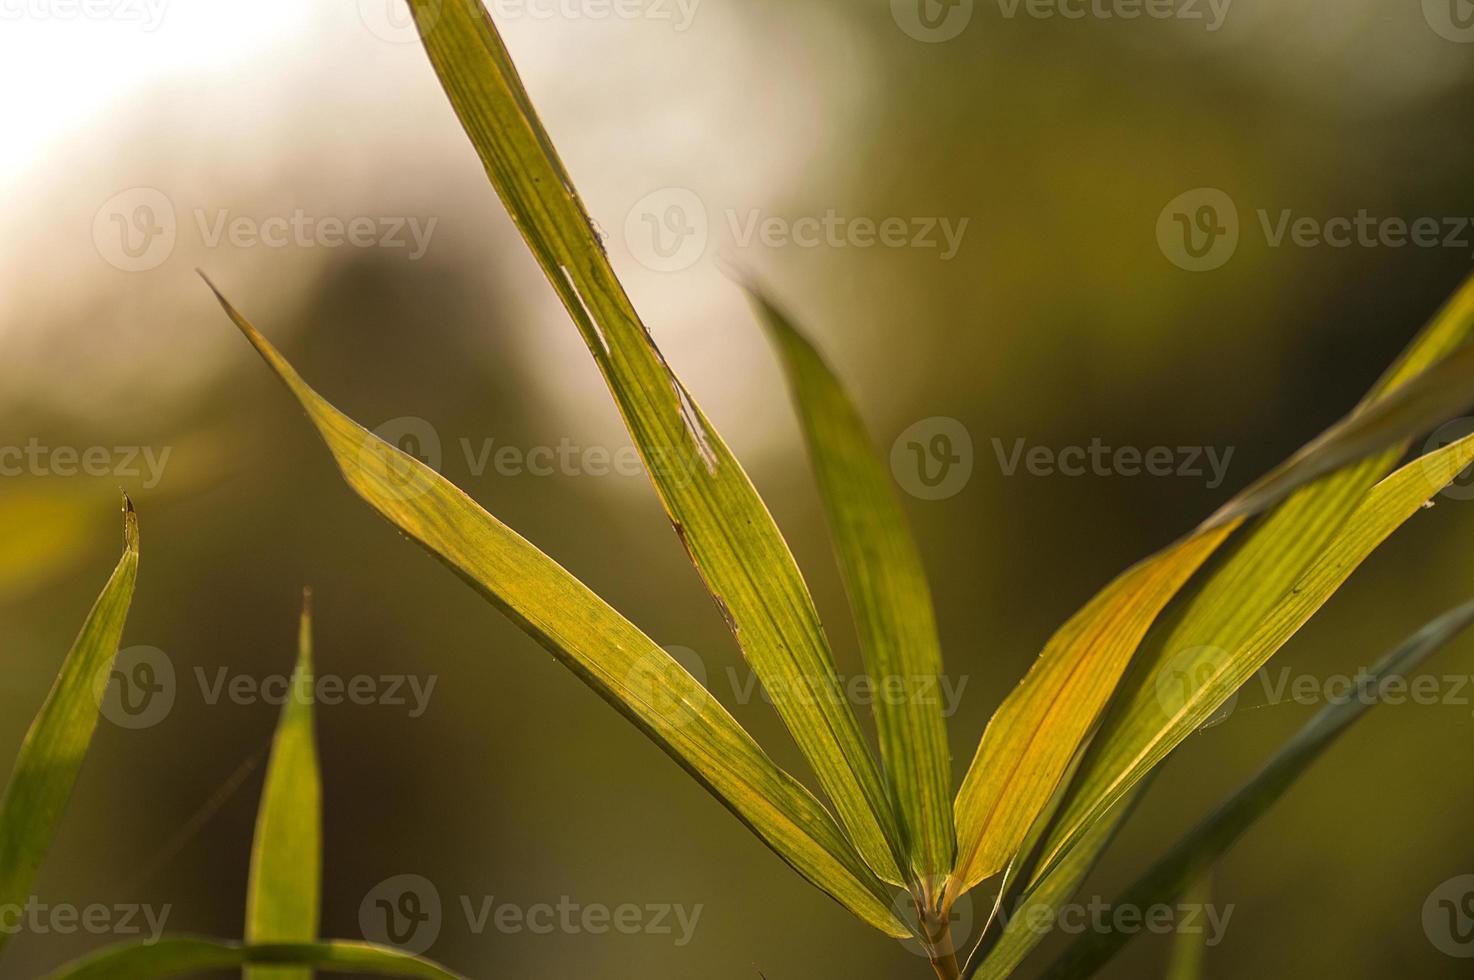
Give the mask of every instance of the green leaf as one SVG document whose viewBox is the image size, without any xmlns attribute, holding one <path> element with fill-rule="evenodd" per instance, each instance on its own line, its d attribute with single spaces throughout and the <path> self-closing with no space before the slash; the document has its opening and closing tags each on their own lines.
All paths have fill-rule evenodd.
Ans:
<svg viewBox="0 0 1474 980">
<path fill-rule="evenodd" d="M 1398 446 L 1297 490 L 1237 541 L 1230 554 L 1179 599 L 1171 613 L 1154 624 L 1120 686 L 1106 718 L 1070 786 L 1046 848 L 1055 867 L 1032 866 L 1021 869 L 1030 890 L 1068 895 L 1093 867 L 1114 829 L 1099 834 L 1093 826 L 1068 847 L 1059 847 L 1063 828 L 1078 829 L 1082 810 L 1098 796 L 1101 781 L 1111 774 L 1099 764 L 1120 734 L 1133 729 L 1121 720 L 1132 716 L 1133 708 L 1149 710 L 1158 703 L 1156 692 L 1190 674 L 1177 662 L 1184 652 L 1196 649 L 1235 649 L 1244 643 L 1340 530 L 1374 483 L 1391 469 L 1406 446 Z M 1466 342 L 1474 323 L 1474 281 L 1469 280 L 1363 399 L 1363 408 L 1387 396 Z M 1010 927 L 987 962 L 990 976 L 999 976 L 1016 966 L 1040 938 Z M 1135 784 L 1099 821 L 1114 828 L 1123 821 L 1147 785 L 1145 780 Z M 1144 725 L 1136 727 L 1143 738 L 1152 730 Z"/>
<path fill-rule="evenodd" d="M 887 891 L 860 859 L 826 809 L 798 781 L 777 766 L 710 693 L 653 641 L 564 569 L 487 512 L 432 469 L 354 423 L 315 393 L 285 360 L 217 291 L 222 307 L 302 405 L 329 448 L 349 486 L 385 518 L 460 575 L 644 731 L 796 870 L 867 922 L 895 937 L 911 934 L 891 909 Z"/>
<path fill-rule="evenodd" d="M 479 0 L 411 0 L 410 5 L 430 60 L 497 193 L 586 342 L 641 453 L 666 512 L 742 650 L 809 763 L 858 850 L 879 877 L 898 884 L 908 862 L 906 846 L 874 758 L 835 675 L 832 655 L 811 597 L 788 546 L 745 472 L 662 356 L 615 275 L 587 213 L 536 112 L 499 35 Z"/>
<path fill-rule="evenodd" d="M 139 539 L 136 517 L 131 501 L 124 495 L 124 553 L 92 608 L 45 701 L 27 733 L 0 805 L 0 908 L 25 906 L 75 783 L 97 725 L 101 687 L 106 684 L 132 600 L 137 573 Z M 9 931 L 0 930 L 0 951 L 10 936 Z"/>
<path fill-rule="evenodd" d="M 110 947 L 51 973 L 50 980 L 130 980 L 189 975 L 254 965 L 283 964 L 335 973 L 361 973 L 433 980 L 464 980 L 459 975 L 428 960 L 396 949 L 352 941 L 331 941 L 297 944 L 240 945 L 205 939 L 179 937 L 162 939 L 156 943 L 136 942 Z"/>
<path fill-rule="evenodd" d="M 1183 667 L 1183 678 L 1190 682 L 1164 698 L 1159 690 L 1138 689 L 1134 694 L 1117 737 L 1110 739 L 1091 772 L 1099 774 L 1087 781 L 1061 822 L 1042 866 L 1046 868 L 1092 822 L 1112 807 L 1135 782 L 1201 726 L 1293 636 L 1390 534 L 1474 461 L 1474 439 L 1471 435 L 1408 464 L 1371 490 L 1328 546 L 1244 640 L 1229 650 L 1210 648 L 1193 651 L 1194 659 Z"/>
<path fill-rule="evenodd" d="M 1388 680 L 1406 677 L 1431 655 L 1474 622 L 1474 601 L 1453 609 L 1421 629 L 1359 679 L 1356 693 L 1326 706 L 1259 771 L 1132 885 L 1115 905 L 1144 909 L 1160 903 L 1172 903 L 1194 881 L 1202 878 L 1235 841 L 1287 791 L 1331 743 L 1375 705 Z M 1126 932 L 1097 932 L 1078 939 L 1044 976 L 1050 980 L 1064 980 L 1092 975 L 1131 940 Z"/>
<path fill-rule="evenodd" d="M 1243 681 L 1292 635 L 1390 533 L 1474 459 L 1474 436 L 1449 445 L 1404 467 L 1369 491 L 1330 544 L 1300 576 L 1249 637 L 1239 654 L 1245 664 L 1253 664 Z M 1239 685 L 1215 670 L 1232 662 L 1219 657 L 1201 679 L 1203 686 L 1182 701 L 1184 715 L 1144 730 L 1142 741 L 1151 744 L 1150 732 L 1158 736 L 1150 765 L 1140 761 L 1130 776 L 1086 798 L 1077 791 L 1083 783 L 1077 781 L 1051 830 L 1043 856 L 1025 893 L 1024 903 L 1057 909 L 1084 879 L 1139 797 L 1154 766 L 1177 744 L 1202 725 Z M 989 980 L 1006 976 L 1044 936 L 1019 926 L 1021 919 L 1010 922 L 998 947 L 990 952 L 977 976 Z M 1086 772 L 1094 756 L 1088 756 L 1080 771 Z"/>
<path fill-rule="evenodd" d="M 1193 931 L 1179 929 L 1173 939 L 1171 956 L 1164 980 L 1203 980 L 1208 934 L 1206 928 Z M 1194 879 L 1183 892 L 1184 902 L 1190 906 L 1201 909 L 1207 907 L 1212 901 L 1213 891 L 1211 874 L 1205 873 Z"/>
<path fill-rule="evenodd" d="M 814 466 L 868 671 L 877 693 L 874 706 L 884 768 L 911 845 L 912 868 L 927 882 L 949 874 L 956 850 L 950 787 L 950 760 L 942 706 L 936 694 L 943 661 L 930 591 L 920 557 L 887 470 L 876 455 L 856 407 L 821 355 L 760 289 L 748 288 L 781 356 Z"/>
<path fill-rule="evenodd" d="M 317 938 L 320 910 L 321 874 L 321 789 L 319 765 L 313 727 L 313 682 L 310 592 L 306 593 L 300 621 L 297 660 L 292 676 L 289 699 L 283 708 L 273 742 L 256 823 L 248 890 L 245 938 L 249 944 L 311 942 Z M 271 968 L 246 971 L 247 980 L 304 980 L 312 975 L 310 970 Z"/>
<path fill-rule="evenodd" d="M 1262 481 L 1249 487 L 1194 533 L 1120 575 L 1054 636 L 1033 668 L 989 724 L 956 802 L 959 845 L 956 893 L 968 889 L 1007 865 L 1120 681 L 1125 668 L 1158 615 L 1218 547 L 1249 516 L 1290 496 L 1220 577 L 1228 618 L 1251 625 L 1264 608 L 1242 594 L 1245 582 L 1272 599 L 1279 597 L 1281 578 L 1263 572 L 1278 567 L 1280 576 L 1296 574 L 1339 525 L 1353 500 L 1405 450 L 1402 440 L 1435 424 L 1474 398 L 1474 358 L 1461 348 L 1474 328 L 1474 280 L 1470 280 L 1387 374 L 1359 408 Z M 1384 449 L 1383 454 L 1327 477 L 1327 469 Z M 1089 779 L 1093 770 L 1088 765 L 1080 779 Z"/>
</svg>

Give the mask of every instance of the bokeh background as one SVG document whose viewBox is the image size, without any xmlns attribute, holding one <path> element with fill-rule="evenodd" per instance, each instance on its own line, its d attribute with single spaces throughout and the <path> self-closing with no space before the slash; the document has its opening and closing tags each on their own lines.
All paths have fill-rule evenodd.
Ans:
<svg viewBox="0 0 1474 980">
<path fill-rule="evenodd" d="M 625 448 L 627 440 L 591 360 L 498 205 L 399 9 L 382 1 L 117 0 L 97 15 L 38 1 L 6 7 L 0 30 L 0 282 L 0 446 L 167 449 L 164 471 L 67 477 L 35 469 L 0 478 L 0 768 L 8 762 L 119 547 L 118 486 L 134 495 L 144 533 L 140 586 L 124 644 L 164 650 L 180 681 L 172 712 L 147 729 L 102 725 L 37 892 L 48 903 L 171 903 L 170 930 L 238 937 L 263 754 L 277 718 L 272 704 L 207 703 L 195 672 L 260 678 L 290 670 L 300 588 L 315 587 L 320 673 L 436 677 L 428 709 L 352 704 L 318 710 L 326 809 L 324 936 L 359 936 L 359 903 L 384 878 L 414 873 L 434 882 L 448 910 L 432 956 L 474 977 L 885 978 L 928 975 L 924 960 L 861 926 L 798 878 L 647 741 L 507 621 L 348 493 L 300 412 L 235 333 L 192 270 L 202 266 L 326 396 L 365 425 L 422 418 L 441 440 L 445 475 L 589 583 L 660 642 L 688 648 L 721 698 L 780 760 L 809 778 L 770 707 L 726 682 L 742 661 L 641 475 L 477 473 L 464 446 Z M 803 321 L 856 392 L 881 452 L 919 419 L 954 417 L 974 440 L 972 479 L 946 500 L 903 496 L 932 576 L 950 675 L 965 693 L 949 723 L 959 781 L 987 718 L 1057 626 L 1118 570 L 1171 539 L 1349 408 L 1469 270 L 1474 232 L 1449 247 L 1271 247 L 1258 216 L 1472 217 L 1474 39 L 1458 26 L 1468 4 L 1241 0 L 1203 18 L 1037 17 L 1003 2 L 962 3 L 931 33 L 903 0 L 673 0 L 602 18 L 597 0 L 567 0 L 550 16 L 497 7 L 504 36 L 635 301 L 665 352 L 754 475 L 804 566 L 845 673 L 859 658 L 807 463 L 776 365 L 728 271 L 760 274 Z M 1207 976 L 1464 977 L 1425 935 L 1423 901 L 1443 881 L 1473 871 L 1474 718 L 1466 704 L 1379 707 L 1221 862 L 1214 899 L 1235 909 Z M 1451 495 L 1409 523 L 1275 661 L 1301 675 L 1350 674 L 1437 612 L 1473 594 L 1474 505 Z M 1315 709 L 1265 700 L 1252 684 L 1233 717 L 1183 746 L 1084 892 L 1108 898 L 1260 762 Z M 512 903 L 701 905 L 694 938 L 473 933 L 458 910 L 460 895 Z M 1235 450 L 1227 478 L 1005 474 L 994 448 L 1028 445 L 1208 446 Z M 959 250 L 742 243 L 728 215 L 794 218 L 838 216 L 968 219 Z M 415 219 L 433 230 L 426 249 L 211 241 L 220 216 L 254 222 L 300 213 L 311 219 Z M 1240 219 L 1237 251 L 1211 272 L 1180 269 L 1156 234 L 1166 204 L 1199 187 L 1227 193 Z M 19 935 L 0 974 L 33 977 L 111 937 Z M 693 196 L 709 225 L 700 247 L 669 263 L 639 233 Z M 1105 974 L 1158 976 L 1168 943 L 1144 935 Z M 1474 673 L 1474 642 L 1443 653 L 1435 673 Z"/>
</svg>

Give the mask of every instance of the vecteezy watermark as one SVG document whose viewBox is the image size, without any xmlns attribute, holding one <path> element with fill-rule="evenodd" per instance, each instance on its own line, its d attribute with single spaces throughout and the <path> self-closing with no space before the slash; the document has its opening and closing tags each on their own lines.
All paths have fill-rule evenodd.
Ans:
<svg viewBox="0 0 1474 980">
<path fill-rule="evenodd" d="M 1113 904 L 1096 895 L 1088 903 L 1074 902 L 1056 906 L 1047 902 L 1022 900 L 1013 910 L 1000 912 L 1000 916 L 1006 923 L 1018 917 L 1025 928 L 1036 935 L 1043 935 L 1057 929 L 1066 935 L 1099 934 L 1137 935 L 1143 933 L 1157 934 L 1202 935 L 1206 946 L 1213 947 L 1222 942 L 1235 908 L 1234 904 L 1164 903 L 1142 906 L 1127 903 Z"/>
<path fill-rule="evenodd" d="M 1172 20 L 1184 22 L 1202 22 L 1207 32 L 1217 32 L 1223 25 L 1234 0 L 996 0 L 998 12 L 1004 21 L 1024 18 L 1038 20 L 1101 21 Z M 910 37 L 926 43 L 940 43 L 959 37 L 971 24 L 975 11 L 975 0 L 891 0 L 892 17 L 899 28 Z"/>
<path fill-rule="evenodd" d="M 144 489 L 153 489 L 161 482 L 173 447 L 135 446 L 54 446 L 43 444 L 39 438 L 33 436 L 23 445 L 0 445 L 0 477 L 17 477 L 25 475 L 39 477 L 91 477 L 142 478 Z"/>
<path fill-rule="evenodd" d="M 914 249 L 936 251 L 942 261 L 951 261 L 960 251 L 970 218 L 888 216 L 878 217 L 846 215 L 831 207 L 821 214 L 791 217 L 768 214 L 757 208 L 728 208 L 721 211 L 721 221 L 714 224 L 705 202 L 695 192 L 685 188 L 662 188 L 641 198 L 627 213 L 624 226 L 625 243 L 636 260 L 655 272 L 678 272 L 692 267 L 709 252 L 714 229 L 725 232 L 727 244 L 739 249 L 758 247 L 777 249 L 857 248 Z"/>
<path fill-rule="evenodd" d="M 23 20 L 72 22 L 79 21 L 106 21 L 137 24 L 143 32 L 152 32 L 160 26 L 169 0 L 0 0 L 0 21 L 19 21 Z"/>
<path fill-rule="evenodd" d="M 1474 958 L 1474 874 L 1464 874 L 1445 881 L 1430 893 L 1422 907 L 1422 922 L 1425 934 L 1434 947 L 1446 955 L 1455 958 Z"/>
<path fill-rule="evenodd" d="M 953 418 L 937 416 L 918 421 L 905 429 L 893 442 L 890 455 L 890 464 L 893 477 L 908 494 L 923 500 L 940 500 L 952 497 L 961 492 L 970 481 L 974 466 L 974 447 L 970 432 L 963 423 Z"/>
<path fill-rule="evenodd" d="M 457 436 L 453 457 L 471 478 L 482 478 L 489 473 L 501 477 L 644 477 L 646 464 L 635 446 L 584 445 L 567 436 L 555 444 L 523 446 L 486 436 Z M 365 466 L 385 475 L 389 490 L 408 500 L 428 491 L 450 462 L 439 430 L 425 418 L 403 415 L 378 424 L 363 444 L 360 459 Z M 699 446 L 662 447 L 651 451 L 650 464 L 658 473 L 684 483 L 701 463 Z"/>
<path fill-rule="evenodd" d="M 955 716 L 970 678 L 941 675 L 827 675 L 820 677 L 769 678 L 764 683 L 750 667 L 727 667 L 713 677 L 701 656 L 689 646 L 667 645 L 638 657 L 626 672 L 625 683 L 666 724 L 679 728 L 695 718 L 715 697 L 728 704 L 748 705 L 759 701 L 799 705 L 846 704 L 856 708 L 917 704 L 937 706 L 945 718 Z"/>
<path fill-rule="evenodd" d="M 1434 32 L 1444 39 L 1458 43 L 1474 43 L 1474 4 L 1467 0 L 1422 0 L 1422 6 L 1425 19 Z"/>
<path fill-rule="evenodd" d="M 1474 250 L 1474 218 L 1463 216 L 1379 216 L 1362 207 L 1354 214 L 1325 217 L 1301 214 L 1290 208 L 1273 209 L 1257 208 L 1255 225 L 1268 248 L 1389 248 L 1445 248 Z M 1230 196 L 1217 188 L 1198 188 L 1175 197 L 1159 214 L 1156 226 L 1157 243 L 1165 258 L 1187 271 L 1203 272 L 1221 268 L 1234 256 L 1240 243 L 1241 231 L 1238 207 Z"/>
<path fill-rule="evenodd" d="M 31 895 L 24 903 L 0 904 L 0 933 L 8 937 L 24 933 L 35 935 L 71 935 L 79 933 L 98 936 L 142 937 L 143 945 L 154 945 L 161 938 L 172 910 L 172 905 L 155 906 L 147 904 L 130 903 L 77 905 L 65 903 L 45 903 Z"/>
<path fill-rule="evenodd" d="M 485 5 L 497 24 L 517 20 L 548 21 L 645 21 L 670 24 L 675 32 L 684 32 L 691 27 L 702 0 L 486 0 Z M 406 0 L 358 0 L 358 13 L 364 25 L 379 39 L 396 44 L 417 43 L 422 30 L 428 34 L 438 25 L 446 0 L 430 0 L 420 3 L 422 27 L 417 27 Z"/>
<path fill-rule="evenodd" d="M 1451 444 L 1474 434 L 1474 418 L 1464 417 L 1451 420 L 1441 426 L 1430 435 L 1423 446 L 1425 457 Z M 1439 491 L 1439 496 L 1451 500 L 1466 501 L 1474 498 L 1474 464 L 1461 471 Z M 1429 472 L 1435 483 L 1443 483 L 1442 475 Z M 1425 463 L 1430 469 L 1432 464 Z"/>
<path fill-rule="evenodd" d="M 410 718 L 419 718 L 426 712 L 438 681 L 438 675 L 385 674 L 318 674 L 303 682 L 287 674 L 249 675 L 224 666 L 209 668 L 196 666 L 191 673 L 201 701 L 210 708 L 226 703 L 238 706 L 264 704 L 280 707 L 297 698 L 328 707 L 344 704 L 387 707 L 405 711 Z M 101 714 L 119 727 L 134 730 L 150 728 L 164 721 L 171 713 L 180 694 L 180 684 L 172 659 L 156 646 L 132 646 L 119 651 L 112 664 L 98 671 L 93 680 L 93 689 Z"/>
<path fill-rule="evenodd" d="M 417 261 L 427 253 L 439 217 L 399 216 L 354 216 L 314 215 L 301 208 L 265 217 L 232 213 L 229 209 L 196 207 L 189 210 L 190 220 L 183 224 L 183 230 L 194 230 L 200 245 L 211 250 L 225 246 L 236 248 L 377 248 L 403 253 L 408 260 Z M 131 273 L 159 268 L 172 255 L 181 233 L 181 224 L 173 200 L 156 188 L 136 187 L 118 193 L 103 203 L 93 217 L 92 238 L 99 255 L 112 266 Z"/>
<path fill-rule="evenodd" d="M 489 894 L 456 896 L 454 904 L 470 934 L 480 936 L 490 931 L 505 935 L 529 934 L 539 936 L 610 935 L 667 937 L 679 948 L 690 944 L 705 906 L 674 903 L 581 903 L 564 894 L 553 901 L 519 902 Z M 399 874 L 377 884 L 366 894 L 359 907 L 359 926 L 365 939 L 420 954 L 433 947 L 445 923 L 445 905 L 435 884 L 420 874 Z"/>
<path fill-rule="evenodd" d="M 1223 699 L 1198 726 L 1205 729 L 1225 722 L 1247 699 L 1253 709 L 1294 703 L 1304 706 L 1341 705 L 1355 703 L 1369 706 L 1373 704 L 1464 707 L 1474 712 L 1474 674 L 1457 673 L 1377 676 L 1367 667 L 1354 672 L 1321 675 L 1299 672 L 1288 666 L 1263 666 L 1241 685 L 1234 685 L 1233 657 L 1221 647 L 1204 645 L 1184 649 L 1169 659 L 1156 678 L 1156 694 L 1159 706 L 1169 716 L 1202 713 L 1213 700 Z"/>
<path fill-rule="evenodd" d="M 1028 474 L 1041 477 L 1121 476 L 1126 477 L 1146 476 L 1204 479 L 1206 488 L 1215 489 L 1223 483 L 1234 451 L 1234 447 L 1172 446 L 1161 445 L 1144 448 L 1128 446 L 1109 447 L 1099 438 L 1093 438 L 1087 446 L 1054 447 L 1042 445 L 1028 445 L 1023 437 L 1015 438 L 1009 446 L 1001 438 L 993 437 L 991 441 L 1000 470 L 1005 477 L 1012 477 L 1022 468 Z"/>
</svg>

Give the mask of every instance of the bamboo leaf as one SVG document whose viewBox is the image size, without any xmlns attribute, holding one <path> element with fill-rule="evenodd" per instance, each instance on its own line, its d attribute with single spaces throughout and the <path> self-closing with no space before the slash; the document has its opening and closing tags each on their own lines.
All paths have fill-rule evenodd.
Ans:
<svg viewBox="0 0 1474 980">
<path fill-rule="evenodd" d="M 1331 543 L 1267 613 L 1238 653 L 1245 679 L 1274 653 L 1402 522 L 1474 460 L 1473 435 L 1408 464 L 1369 491 Z M 1234 667 L 1234 660 L 1219 656 L 1201 678 L 1202 687 L 1181 701 L 1182 717 L 1147 724 L 1137 736 L 1150 753 L 1129 770 L 1098 768 L 1099 772 L 1123 772 L 1117 780 L 1084 797 L 1076 784 L 1052 829 L 1023 903 L 1054 909 L 1073 895 L 1137 801 L 1148 776 L 1169 751 L 1208 719 L 1238 686 L 1218 669 Z M 986 958 L 977 976 L 990 980 L 1006 976 L 1045 936 L 1010 922 L 997 946 Z M 1081 772 L 1092 763 L 1088 755 Z"/>
<path fill-rule="evenodd" d="M 459 975 L 426 959 L 396 949 L 352 941 L 329 941 L 310 943 L 241 945 L 206 939 L 180 937 L 163 939 L 155 943 L 133 942 L 110 947 L 51 973 L 50 980 L 134 980 L 179 976 L 198 976 L 201 972 L 273 964 L 280 964 L 335 973 L 357 973 L 437 980 L 465 980 Z"/>
<path fill-rule="evenodd" d="M 306 593 L 300 621 L 297 660 L 291 679 L 290 692 L 275 733 L 255 829 L 247 902 L 246 941 L 252 944 L 311 942 L 317 938 L 320 910 L 321 874 L 321 781 L 314 731 L 312 692 L 313 679 L 310 593 Z M 246 980 L 305 980 L 312 975 L 308 969 L 247 969 Z"/>
<path fill-rule="evenodd" d="M 856 407 L 821 355 L 761 290 L 748 287 L 780 354 L 814 466 L 868 671 L 877 692 L 874 705 L 883 765 L 911 846 L 912 867 L 925 883 L 950 873 L 956 847 L 950 788 L 950 759 L 942 707 L 935 693 L 943 665 L 931 594 L 919 554 L 888 473 L 876 455 Z"/>
<path fill-rule="evenodd" d="M 1273 805 L 1343 732 L 1366 714 L 1377 702 L 1388 681 L 1405 677 L 1453 638 L 1474 623 L 1474 601 L 1452 610 L 1422 628 L 1358 680 L 1357 692 L 1325 707 L 1261 769 L 1131 886 L 1117 904 L 1141 909 L 1173 901 L 1195 880 L 1200 879 L 1249 827 Z M 1098 932 L 1078 939 L 1044 975 L 1049 980 L 1064 980 L 1092 975 L 1131 940 L 1126 932 Z"/>
<path fill-rule="evenodd" d="M 615 275 L 587 213 L 536 112 L 499 35 L 479 0 L 411 0 L 410 5 L 430 60 L 493 185 L 555 291 L 580 330 L 616 401 L 671 521 L 742 650 L 815 773 L 858 850 L 879 877 L 898 884 L 907 864 L 907 849 L 875 760 L 836 678 L 831 653 L 811 597 L 788 546 L 745 472 L 662 356 Z"/>
<path fill-rule="evenodd" d="M 1122 732 L 1132 728 L 1122 722 L 1144 703 L 1148 708 L 1198 666 L 1179 662 L 1188 651 L 1226 651 L 1241 646 L 1336 535 L 1376 481 L 1387 474 L 1406 447 L 1396 446 L 1296 491 L 1236 542 L 1229 556 L 1184 595 L 1172 611 L 1153 626 L 1119 688 L 1099 734 L 1095 736 L 1059 810 L 1060 818 L 1050 822 L 1048 844 L 1038 849 L 1049 856 L 1054 867 L 1040 867 L 1034 843 L 1029 845 L 1030 863 L 1020 871 L 1033 894 L 1070 894 L 1094 865 L 1115 830 L 1135 805 L 1149 780 L 1138 781 L 1097 822 L 1109 825 L 1102 834 L 1093 827 L 1064 848 L 1059 840 L 1066 828 L 1078 831 L 1083 810 L 1097 800 L 1109 771 L 1099 766 Z M 1469 280 L 1363 399 L 1363 407 L 1384 398 L 1466 342 L 1474 321 L 1474 280 Z M 999 976 L 1016 966 L 1041 938 L 1009 926 L 986 962 L 989 976 Z M 1146 703 L 1140 695 L 1152 691 Z"/>
<path fill-rule="evenodd" d="M 1402 440 L 1443 420 L 1446 413 L 1474 399 L 1474 359 L 1460 349 L 1474 327 L 1474 280 L 1469 280 L 1355 412 L 1274 472 L 1272 480 L 1253 485 L 1191 535 L 1131 568 L 1113 582 L 1053 637 L 1039 660 L 989 724 L 956 802 L 959 844 L 956 894 L 1002 869 L 1012 857 L 1117 686 L 1129 660 L 1164 607 L 1245 518 L 1294 494 L 1272 518 L 1278 529 L 1323 540 L 1335 531 L 1344 512 L 1316 506 L 1352 499 L 1403 451 Z M 1267 552 L 1287 553 L 1288 543 L 1267 535 L 1229 575 L 1264 566 Z M 1385 450 L 1384 454 L 1327 477 L 1327 460 L 1344 467 L 1348 459 Z M 1238 597 L 1235 605 L 1246 616 L 1256 607 Z M 1078 835 L 1081 825 L 1073 823 L 1069 832 Z"/>
<path fill-rule="evenodd" d="M 1206 929 L 1189 930 L 1179 928 L 1173 939 L 1171 956 L 1164 980 L 1203 980 L 1208 934 Z M 1211 904 L 1213 892 L 1211 874 L 1205 873 L 1193 880 L 1183 892 L 1184 901 L 1191 907 L 1202 909 Z"/>
<path fill-rule="evenodd" d="M 829 813 L 800 783 L 776 765 L 709 692 L 653 641 L 564 569 L 487 512 L 432 469 L 354 423 L 314 392 L 285 360 L 217 291 L 222 307 L 301 404 L 323 438 L 350 487 L 386 519 L 459 574 L 645 732 L 796 870 L 867 922 L 895 937 L 910 935 L 891 908 L 886 890 L 859 858 Z"/>
<path fill-rule="evenodd" d="M 74 786 L 98 722 L 100 687 L 106 684 L 133 597 L 137 573 L 139 539 L 136 516 L 130 500 L 124 495 L 124 553 L 92 608 L 45 701 L 25 737 L 0 806 L 0 908 L 24 907 Z M 0 930 L 0 952 L 10 937 L 10 930 Z"/>
<path fill-rule="evenodd" d="M 1154 710 L 1142 695 L 1132 704 L 1142 706 L 1135 727 L 1119 729 L 1125 733 L 1099 761 L 1100 791 L 1089 790 L 1061 825 L 1054 854 L 1044 859 L 1045 867 L 1090 823 L 1120 799 L 1125 790 L 1205 722 L 1333 595 L 1358 566 L 1397 528 L 1474 461 L 1474 436 L 1469 436 L 1408 464 L 1371 490 L 1338 535 L 1241 646 L 1225 653 L 1208 654 L 1188 670 L 1194 682 L 1180 697 L 1157 698 Z"/>
</svg>

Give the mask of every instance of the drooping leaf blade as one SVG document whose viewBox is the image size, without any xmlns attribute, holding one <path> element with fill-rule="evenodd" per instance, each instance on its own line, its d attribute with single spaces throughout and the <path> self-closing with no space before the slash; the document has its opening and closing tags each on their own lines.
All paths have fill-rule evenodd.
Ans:
<svg viewBox="0 0 1474 980">
<path fill-rule="evenodd" d="M 139 553 L 138 527 L 133 505 L 124 495 L 124 552 L 93 606 L 50 691 L 26 735 L 0 805 L 0 908 L 24 908 L 76 781 L 98 723 L 100 686 L 105 684 L 118 648 L 134 593 Z M 12 931 L 0 930 L 0 952 Z"/>
<path fill-rule="evenodd" d="M 1175 902 L 1180 894 L 1214 865 L 1252 824 L 1268 811 L 1342 733 L 1379 703 L 1378 694 L 1389 680 L 1406 677 L 1439 649 L 1474 623 L 1474 601 L 1453 609 L 1429 623 L 1358 678 L 1357 691 L 1323 708 L 1256 773 L 1125 891 L 1116 905 L 1145 909 L 1157 904 Z M 1044 975 L 1047 980 L 1067 980 L 1091 976 L 1131 940 L 1129 933 L 1107 930 L 1080 937 Z"/>
<path fill-rule="evenodd" d="M 1121 678 L 1128 661 L 1163 608 L 1221 543 L 1253 513 L 1286 501 L 1272 519 L 1302 535 L 1307 519 L 1321 540 L 1337 526 L 1347 504 L 1402 453 L 1407 437 L 1437 424 L 1459 405 L 1474 401 L 1474 357 L 1465 356 L 1474 321 L 1474 281 L 1469 280 L 1345 422 L 1338 424 L 1275 472 L 1272 484 L 1254 484 L 1195 532 L 1123 573 L 1052 638 L 1035 666 L 989 724 L 957 799 L 958 850 L 957 891 L 965 891 L 1007 864 Z M 1381 454 L 1327 476 L 1327 459 L 1340 467 L 1361 455 Z M 1264 565 L 1252 553 L 1237 571 Z M 1338 501 L 1343 509 L 1314 510 L 1318 504 Z M 1268 537 L 1259 538 L 1261 549 L 1281 548 Z M 1066 698 L 1055 696 L 1062 684 L 1074 685 Z M 1361 415 L 1373 421 L 1354 422 Z"/>
<path fill-rule="evenodd" d="M 886 889 L 865 865 L 827 810 L 793 777 L 777 766 L 713 696 L 667 653 L 577 579 L 428 466 L 357 425 L 318 395 L 248 321 L 216 290 L 222 308 L 305 409 L 350 487 L 382 516 L 452 569 L 640 728 L 797 871 L 865 921 L 894 937 L 911 934 L 892 910 Z"/>
<path fill-rule="evenodd" d="M 612 269 L 592 222 L 533 107 L 502 40 L 480 0 L 411 0 L 410 7 L 430 60 L 495 189 L 583 337 L 607 383 L 677 533 L 745 655 L 817 777 L 851 839 L 878 877 L 899 884 L 907 865 L 906 845 L 879 771 L 851 705 L 840 690 L 831 653 L 809 591 L 786 542 L 744 470 L 658 350 Z"/>
<path fill-rule="evenodd" d="M 874 703 L 882 760 L 911 848 L 912 867 L 924 881 L 936 883 L 951 871 L 956 847 L 950 786 L 950 757 L 938 683 L 942 670 L 942 657 L 930 590 L 919 554 L 888 472 L 874 450 L 857 409 L 823 357 L 761 289 L 748 288 L 780 355 L 812 459 L 870 678 L 877 693 Z"/>
<path fill-rule="evenodd" d="M 66 966 L 51 974 L 48 980 L 136 980 L 182 976 L 197 976 L 203 972 L 273 964 L 334 973 L 358 973 L 433 980 L 466 980 L 458 974 L 429 960 L 399 950 L 363 942 L 335 940 L 311 943 L 242 945 L 207 939 L 172 936 L 155 942 L 132 942 L 112 946 Z"/>
<path fill-rule="evenodd" d="M 290 690 L 275 732 L 256 823 L 248 887 L 245 939 L 248 944 L 310 943 L 317 938 L 320 910 L 322 852 L 321 779 L 314 729 L 312 692 L 314 680 L 310 594 L 306 592 L 299 627 L 297 663 L 291 676 Z M 256 968 L 245 971 L 246 980 L 305 980 L 312 975 L 310 969 Z"/>
</svg>

